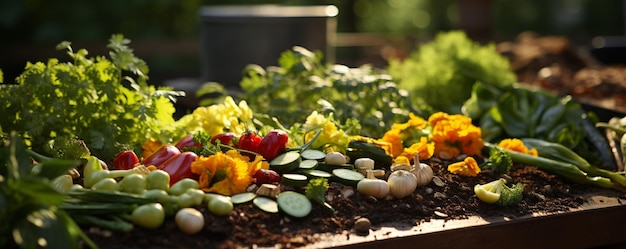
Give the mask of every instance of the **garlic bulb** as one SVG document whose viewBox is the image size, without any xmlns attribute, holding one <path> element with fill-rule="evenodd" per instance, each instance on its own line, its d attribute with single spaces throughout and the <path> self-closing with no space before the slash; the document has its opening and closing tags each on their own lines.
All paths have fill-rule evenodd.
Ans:
<svg viewBox="0 0 626 249">
<path fill-rule="evenodd" d="M 357 190 L 359 193 L 374 197 L 380 199 L 385 198 L 389 193 L 389 186 L 387 182 L 383 180 L 375 178 L 373 171 L 369 170 L 366 178 L 358 182 L 357 186 Z"/>
<path fill-rule="evenodd" d="M 412 173 L 416 176 L 417 180 L 417 186 L 421 187 L 425 186 L 431 182 L 434 176 L 434 173 L 432 169 L 428 164 L 422 163 L 419 160 L 419 156 L 416 152 L 414 155 L 414 163 L 412 171 Z"/>
<path fill-rule="evenodd" d="M 345 164 L 347 163 L 347 159 L 345 155 L 339 152 L 337 152 L 333 151 L 333 152 L 328 153 L 325 158 L 324 162 L 331 165 L 340 165 Z"/>
<path fill-rule="evenodd" d="M 390 194 L 396 198 L 400 199 L 408 196 L 412 194 L 415 190 L 417 186 L 417 178 L 412 172 L 404 170 L 398 170 L 391 173 L 387 180 L 389 187 Z"/>
<path fill-rule="evenodd" d="M 356 170 L 357 171 L 365 176 L 367 176 L 367 171 L 369 170 L 373 170 L 375 165 L 375 163 L 373 159 L 369 158 L 359 158 L 354 161 L 354 166 Z"/>
</svg>

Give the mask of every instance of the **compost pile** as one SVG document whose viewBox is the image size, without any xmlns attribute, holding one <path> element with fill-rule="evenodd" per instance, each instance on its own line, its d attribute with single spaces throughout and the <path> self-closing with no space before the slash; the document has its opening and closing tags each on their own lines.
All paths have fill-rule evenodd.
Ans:
<svg viewBox="0 0 626 249">
<path fill-rule="evenodd" d="M 570 95 L 581 102 L 590 104 L 616 111 L 626 112 L 626 67 L 622 65 L 602 65 L 587 53 L 578 49 L 580 48 L 566 37 L 558 36 L 541 36 L 532 32 L 526 32 L 520 34 L 515 40 L 498 43 L 498 50 L 511 61 L 511 66 L 518 76 L 519 81 L 546 89 L 558 95 Z"/>
<path fill-rule="evenodd" d="M 293 218 L 283 214 L 267 213 L 254 207 L 252 203 L 237 205 L 229 216 L 216 216 L 201 208 L 206 220 L 205 228 L 199 234 L 189 235 L 181 232 L 172 220 L 166 221 L 163 227 L 155 230 L 150 230 L 137 227 L 131 232 L 126 234 L 114 233 L 96 228 L 85 229 L 91 239 L 102 248 L 198 248 L 273 247 L 278 244 L 282 248 L 294 248 L 306 246 L 325 239 L 323 233 L 338 234 L 349 231 L 352 236 L 363 236 L 353 230 L 354 222 L 362 216 L 371 220 L 373 230 L 379 229 L 383 226 L 400 227 L 417 226 L 432 219 L 463 219 L 469 216 L 505 216 L 513 219 L 536 212 L 544 212 L 551 213 L 564 212 L 582 205 L 585 201 L 581 196 L 587 193 L 599 193 L 611 196 L 621 196 L 619 192 L 568 183 L 555 176 L 538 170 L 534 167 L 514 166 L 509 174 L 512 180 L 526 185 L 523 201 L 515 206 L 505 207 L 482 203 L 473 193 L 473 186 L 479 183 L 483 184 L 496 177 L 487 173 L 483 173 L 476 177 L 464 177 L 449 173 L 444 166 L 447 162 L 435 158 L 425 162 L 432 166 L 436 176 L 443 180 L 443 187 L 432 182 L 425 187 L 418 188 L 412 195 L 403 199 L 379 200 L 345 190 L 345 185 L 331 184 L 327 196 L 332 196 L 332 200 L 327 201 L 337 210 L 332 214 L 320 205 L 315 205 L 311 214 L 303 218 Z"/>
</svg>

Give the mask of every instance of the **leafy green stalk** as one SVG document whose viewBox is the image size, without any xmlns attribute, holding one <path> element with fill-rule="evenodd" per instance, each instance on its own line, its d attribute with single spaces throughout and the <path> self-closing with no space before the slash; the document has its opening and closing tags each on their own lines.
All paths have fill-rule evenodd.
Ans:
<svg viewBox="0 0 626 249">
<path fill-rule="evenodd" d="M 541 170 L 557 175 L 565 179 L 575 183 L 590 185 L 603 188 L 609 188 L 624 191 L 626 190 L 623 186 L 619 186 L 615 184 L 609 179 L 605 177 L 594 176 L 590 176 L 585 172 L 580 169 L 574 164 L 556 160 L 540 156 L 539 157 L 514 151 L 506 149 L 502 149 L 511 158 L 512 162 L 524 165 L 534 166 Z M 486 143 L 485 146 L 490 149 L 496 145 Z"/>
<path fill-rule="evenodd" d="M 329 186 L 328 184 L 328 180 L 324 178 L 315 178 L 310 180 L 305 188 L 305 195 L 310 199 L 322 205 L 332 212 L 334 209 L 330 204 L 325 201 L 325 195 L 327 190 Z"/>
<path fill-rule="evenodd" d="M 301 121 L 314 111 L 324 114 L 334 113 L 336 119 L 341 123 L 346 123 L 353 117 L 359 117 L 362 128 L 359 132 L 371 137 L 381 137 L 394 123 L 407 121 L 410 112 L 420 115 L 423 112 L 415 107 L 408 93 L 397 86 L 390 75 L 378 72 L 370 66 L 364 66 L 357 68 L 350 68 L 344 65 L 326 65 L 321 62 L 322 54 L 313 52 L 301 47 L 295 47 L 291 50 L 283 52 L 280 56 L 277 67 L 269 67 L 265 69 L 257 65 L 252 65 L 243 70 L 245 74 L 240 84 L 243 91 L 242 97 L 255 112 L 267 114 L 271 117 L 275 117 L 288 127 Z"/>
<path fill-rule="evenodd" d="M 31 159 L 27 153 L 25 144 L 22 138 L 15 133 L 12 133 L 9 141 L 4 141 L 0 149 L 0 248 L 38 248 L 43 240 L 49 248 L 79 248 L 79 240 L 84 241 L 89 248 L 96 248 L 95 244 L 88 238 L 66 212 L 58 208 L 66 196 L 53 187 L 53 180 L 64 174 L 70 169 L 78 166 L 81 161 L 71 160 L 52 160 L 39 163 L 36 171 Z"/>
<path fill-rule="evenodd" d="M 21 135 L 30 139 L 33 150 L 45 154 L 44 148 L 49 147 L 49 141 L 58 137 L 75 137 L 83 140 L 93 154 L 106 161 L 111 160 L 120 149 L 127 146 L 141 152 L 141 144 L 151 138 L 164 142 L 171 142 L 170 139 L 182 137 L 182 129 L 175 127 L 173 99 L 183 93 L 162 87 L 158 88 L 147 83 L 148 68 L 144 61 L 134 56 L 133 51 L 127 45 L 131 42 L 120 35 L 113 35 L 109 41 L 109 57 L 100 56 L 90 57 L 85 49 L 74 50 L 69 42 L 62 42 L 56 48 L 66 50 L 71 62 L 64 62 L 54 57 L 44 62 L 27 63 L 23 73 L 17 77 L 15 84 L 0 84 L 0 107 L 6 117 L 0 120 L 0 126 L 2 131 L 16 131 Z"/>
<path fill-rule="evenodd" d="M 610 179 L 614 183 L 618 184 L 626 188 L 626 177 L 620 172 L 616 172 L 603 169 L 593 166 L 585 159 L 572 150 L 560 144 L 536 139 L 523 139 L 523 142 L 529 147 L 537 149 L 540 156 L 567 163 L 574 165 L 591 176 L 597 176 Z"/>
</svg>

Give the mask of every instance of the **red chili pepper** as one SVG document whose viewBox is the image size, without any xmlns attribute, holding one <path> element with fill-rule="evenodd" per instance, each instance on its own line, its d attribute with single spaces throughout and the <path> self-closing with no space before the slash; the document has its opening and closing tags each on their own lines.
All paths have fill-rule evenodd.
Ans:
<svg viewBox="0 0 626 249">
<path fill-rule="evenodd" d="M 172 157 L 181 153 L 181 152 L 176 146 L 172 145 L 166 145 L 161 147 L 149 156 L 146 158 L 142 160 L 142 164 L 147 166 L 152 165 L 159 167 L 162 163 L 166 161 Z"/>
<path fill-rule="evenodd" d="M 157 168 L 162 170 L 166 172 L 170 175 L 170 186 L 184 178 L 190 178 L 194 179 L 198 176 L 191 171 L 191 164 L 199 157 L 193 152 L 182 152 L 172 157 L 163 163 L 159 166 Z"/>
<path fill-rule="evenodd" d="M 113 166 L 117 169 L 124 170 L 131 169 L 135 167 L 135 165 L 139 163 L 139 160 L 136 154 L 131 150 L 125 150 L 120 152 L 114 157 Z"/>
<path fill-rule="evenodd" d="M 279 174 L 273 170 L 265 169 L 258 169 L 252 176 L 256 185 L 259 186 L 263 184 L 270 183 L 275 183 L 280 182 L 281 178 Z"/>
<path fill-rule="evenodd" d="M 262 137 L 261 137 L 256 133 L 252 131 L 248 131 L 241 135 L 238 142 L 237 147 L 239 149 L 245 150 L 253 152 L 258 153 L 259 146 L 262 140 Z M 244 152 L 242 152 L 242 155 L 246 155 L 247 156 L 252 160 L 254 157 L 254 155 L 250 153 Z"/>
<path fill-rule="evenodd" d="M 223 134 L 218 134 L 212 137 L 211 138 L 210 143 L 216 145 L 218 140 L 220 144 L 230 146 L 235 146 L 236 141 L 237 139 L 235 134 L 231 133 L 221 133 Z"/>
<path fill-rule="evenodd" d="M 281 130 L 271 130 L 268 134 L 264 136 L 258 147 L 258 153 L 262 155 L 266 160 L 272 160 L 282 152 L 286 147 L 289 139 L 288 134 Z"/>
<path fill-rule="evenodd" d="M 175 148 L 176 146 L 179 150 L 183 150 L 183 148 L 188 147 L 200 147 L 202 146 L 200 142 L 194 141 L 194 136 L 192 135 L 187 135 L 182 138 L 175 143 Z"/>
</svg>

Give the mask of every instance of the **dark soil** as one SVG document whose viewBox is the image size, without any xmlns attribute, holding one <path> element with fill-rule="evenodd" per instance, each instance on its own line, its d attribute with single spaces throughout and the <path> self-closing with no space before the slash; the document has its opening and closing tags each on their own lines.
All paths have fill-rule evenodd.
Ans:
<svg viewBox="0 0 626 249">
<path fill-rule="evenodd" d="M 553 175 L 540 171 L 533 167 L 514 166 L 509 175 L 511 182 L 520 182 L 526 184 L 523 201 L 515 206 L 504 207 L 483 203 L 474 196 L 473 185 L 498 179 L 499 176 L 483 171 L 476 177 L 464 177 L 448 173 L 444 166 L 446 162 L 433 159 L 426 163 L 432 165 L 436 176 L 442 179 L 445 185 L 437 186 L 433 181 L 427 186 L 416 190 L 413 195 L 402 199 L 377 200 L 357 193 L 348 196 L 341 193 L 347 187 L 332 183 L 326 196 L 333 198 L 327 201 L 336 209 L 334 213 L 315 203 L 312 213 L 305 218 L 297 219 L 289 217 L 281 213 L 275 214 L 267 213 L 256 208 L 251 204 L 238 204 L 230 215 L 221 217 L 210 214 L 204 207 L 198 207 L 204 214 L 206 221 L 205 229 L 196 235 L 187 235 L 179 231 L 173 221 L 169 219 L 162 228 L 154 230 L 138 228 L 127 234 L 117 234 L 95 228 L 85 228 L 89 236 L 102 248 L 230 248 L 241 247 L 246 248 L 263 247 L 294 248 L 306 246 L 320 240 L 319 234 L 324 233 L 340 234 L 346 231 L 354 234 L 353 226 L 357 218 L 364 217 L 370 219 L 374 231 L 382 226 L 412 226 L 435 218 L 462 219 L 472 216 L 504 216 L 513 218 L 538 212 L 554 213 L 567 211 L 581 206 L 585 201 L 581 196 L 586 193 L 602 193 L 624 199 L 625 195 L 619 192 L 568 183 Z"/>
<path fill-rule="evenodd" d="M 626 114 L 626 65 L 604 65 L 591 56 L 587 48 L 581 48 L 563 36 L 541 36 L 532 32 L 523 32 L 513 41 L 500 42 L 497 47 L 499 52 L 508 58 L 511 63 L 512 68 L 518 76 L 518 81 L 539 87 L 558 95 L 570 95 L 580 102 L 620 112 Z"/>
</svg>

